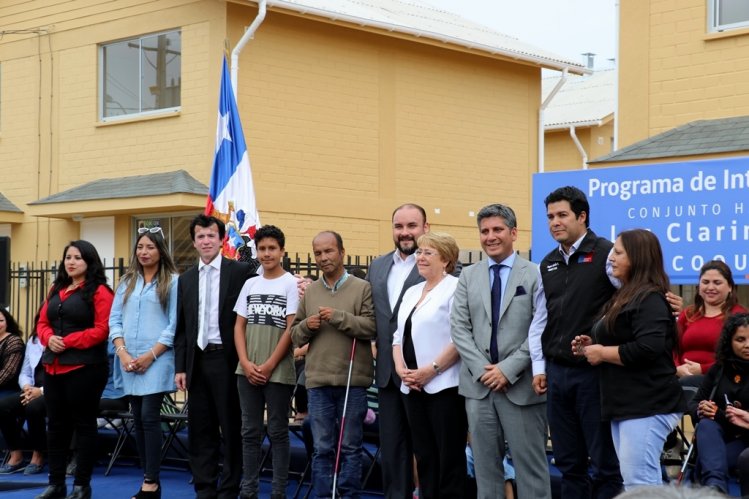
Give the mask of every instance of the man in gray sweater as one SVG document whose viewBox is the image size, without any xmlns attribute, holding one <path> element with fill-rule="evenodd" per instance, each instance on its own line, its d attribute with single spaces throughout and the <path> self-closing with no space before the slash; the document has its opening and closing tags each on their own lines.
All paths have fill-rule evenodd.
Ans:
<svg viewBox="0 0 749 499">
<path fill-rule="evenodd" d="M 312 481 L 316 497 L 324 498 L 333 497 L 332 486 L 339 424 L 342 419 L 350 362 L 351 360 L 351 377 L 341 450 L 341 462 L 337 485 L 337 495 L 344 497 L 358 497 L 361 477 L 360 453 L 363 436 L 363 422 L 367 410 L 366 391 L 373 379 L 373 360 L 370 344 L 376 333 L 370 283 L 347 273 L 343 265 L 345 253 L 341 236 L 334 231 L 323 231 L 313 239 L 313 251 L 316 263 L 323 276 L 307 287 L 296 314 L 291 332 L 293 344 L 297 347 L 309 344 L 305 365 L 306 385 L 308 390 L 309 412 L 314 448 L 312 467 Z"/>
</svg>

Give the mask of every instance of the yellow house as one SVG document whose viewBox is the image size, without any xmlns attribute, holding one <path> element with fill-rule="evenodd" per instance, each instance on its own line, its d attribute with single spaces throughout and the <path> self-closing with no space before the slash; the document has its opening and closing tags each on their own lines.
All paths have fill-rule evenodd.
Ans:
<svg viewBox="0 0 749 499">
<path fill-rule="evenodd" d="M 529 247 L 531 173 L 537 169 L 541 68 L 585 72 L 580 65 L 435 8 L 401 0 L 382 0 L 367 6 L 353 0 L 269 0 L 265 19 L 239 58 L 237 98 L 250 155 L 261 222 L 279 225 L 287 234 L 287 251 L 308 253 L 312 236 L 322 228 L 340 231 L 350 255 L 372 255 L 391 249 L 390 214 L 396 205 L 410 200 L 424 206 L 434 227 L 454 234 L 464 249 L 478 248 L 474 212 L 484 204 L 500 200 L 516 208 L 520 222 L 519 250 Z M 160 223 L 180 264 L 187 265 L 194 259 L 187 227 L 192 216 L 203 209 L 213 159 L 221 59 L 260 12 L 258 2 L 241 0 L 121 0 L 117 2 L 37 0 L 32 9 L 22 0 L 5 0 L 0 7 L 0 160 L 4 181 L 0 189 L 0 236 L 9 237 L 11 261 L 43 262 L 59 259 L 66 241 L 80 237 L 92 241 L 105 259 L 128 258 L 138 225 Z"/>
<path fill-rule="evenodd" d="M 589 160 L 611 152 L 613 148 L 614 124 L 614 115 L 616 103 L 616 69 L 598 70 L 589 76 L 568 76 L 544 112 L 544 130 L 545 134 L 544 149 L 544 172 L 586 168 Z M 563 76 L 558 75 L 542 78 L 542 93 L 545 100 L 557 85 Z"/>
<path fill-rule="evenodd" d="M 630 0 L 620 3 L 620 23 L 618 145 L 624 147 L 692 122 L 749 115 L 749 12 L 744 1 L 708 0 L 684 0 L 677 2 L 669 0 Z"/>
</svg>

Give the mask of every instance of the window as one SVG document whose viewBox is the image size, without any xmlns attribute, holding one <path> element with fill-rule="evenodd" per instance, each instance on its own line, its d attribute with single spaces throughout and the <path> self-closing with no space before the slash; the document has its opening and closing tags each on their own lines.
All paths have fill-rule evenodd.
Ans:
<svg viewBox="0 0 749 499">
<path fill-rule="evenodd" d="M 168 111 L 178 110 L 180 105 L 181 71 L 181 31 L 171 31 L 107 44 L 100 47 L 100 92 L 101 98 L 100 117 L 103 121 L 124 116 L 145 115 Z"/>
<path fill-rule="evenodd" d="M 749 2 L 746 0 L 708 0 L 708 13 L 709 31 L 715 32 L 739 28 L 749 27 Z"/>
</svg>

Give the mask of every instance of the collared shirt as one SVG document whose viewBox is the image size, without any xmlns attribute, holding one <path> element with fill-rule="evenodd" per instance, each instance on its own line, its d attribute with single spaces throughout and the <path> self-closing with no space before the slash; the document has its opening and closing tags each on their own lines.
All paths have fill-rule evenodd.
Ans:
<svg viewBox="0 0 749 499">
<path fill-rule="evenodd" d="M 501 287 L 500 291 L 501 301 L 503 301 L 506 287 L 512 267 L 517 253 L 513 252 L 506 258 L 499 262 L 492 258 L 489 258 L 489 272 L 490 290 L 493 285 L 494 279 L 494 273 L 491 265 L 500 264 L 500 273 Z"/>
<path fill-rule="evenodd" d="M 320 279 L 324 287 L 332 292 L 336 292 L 344 282 L 348 279 L 349 275 L 345 268 L 342 275 L 334 284 L 331 288 L 327 283 L 323 274 Z"/>
<path fill-rule="evenodd" d="M 583 240 L 587 234 L 587 230 L 575 243 L 570 246 L 569 252 L 565 252 L 561 243 L 559 246 L 559 251 L 563 258 L 566 264 L 569 264 L 569 260 L 570 256 L 574 254 L 580 246 Z"/>
<path fill-rule="evenodd" d="M 219 308 L 220 278 L 222 257 L 220 253 L 212 261 L 207 264 L 200 260 L 198 265 L 199 275 L 199 332 L 203 327 L 203 323 L 205 316 L 205 312 L 204 308 L 205 304 L 206 282 L 206 270 L 203 268 L 210 265 L 212 274 L 211 279 L 211 289 L 209 290 L 211 298 L 210 302 L 209 319 L 209 323 L 205 333 L 208 343 L 222 344 L 219 326 Z"/>
<path fill-rule="evenodd" d="M 405 259 L 401 258 L 400 253 L 397 249 L 393 254 L 393 265 L 388 273 L 387 284 L 388 297 L 391 311 L 393 311 L 401 294 L 405 281 L 411 272 L 416 262 L 415 254 L 408 255 Z"/>
</svg>

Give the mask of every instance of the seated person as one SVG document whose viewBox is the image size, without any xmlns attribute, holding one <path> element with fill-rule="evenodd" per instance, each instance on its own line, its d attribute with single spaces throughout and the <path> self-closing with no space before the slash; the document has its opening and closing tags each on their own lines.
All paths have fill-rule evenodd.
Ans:
<svg viewBox="0 0 749 499">
<path fill-rule="evenodd" d="M 11 394 L 0 399 L 0 428 L 10 453 L 7 463 L 2 468 L 0 472 L 9 473 L 23 470 L 25 475 L 37 474 L 43 470 L 43 453 L 46 449 L 46 410 L 43 397 L 43 367 L 40 361 L 43 350 L 35 331 L 28 340 L 20 374 L 17 381 L 23 391 Z M 24 419 L 27 423 L 29 441 L 28 445 L 33 451 L 30 463 L 24 467 L 21 437 L 22 433 L 22 426 Z"/>
<path fill-rule="evenodd" d="M 725 321 L 718 342 L 715 364 L 711 367 L 690 405 L 692 416 L 698 420 L 695 438 L 697 449 L 696 479 L 703 485 L 712 487 L 727 494 L 728 488 L 729 469 L 738 469 L 742 497 L 749 495 L 749 414 L 739 407 L 749 408 L 749 313 L 741 313 L 730 317 Z"/>
</svg>

